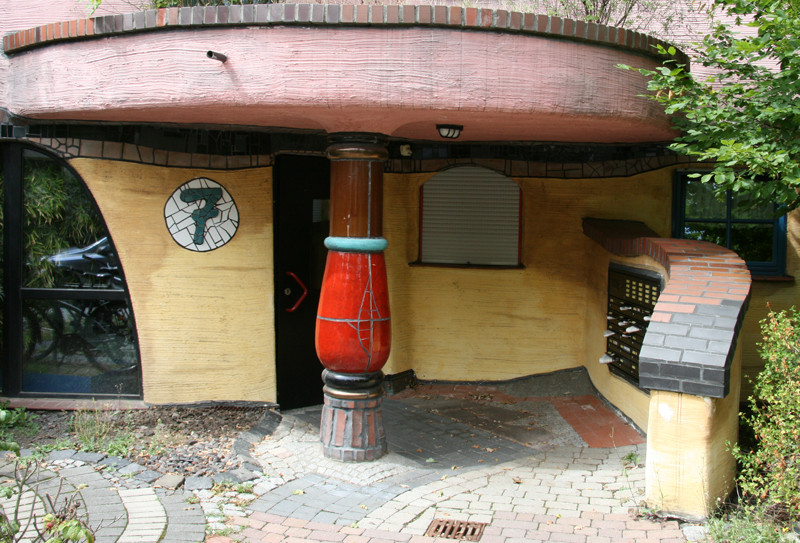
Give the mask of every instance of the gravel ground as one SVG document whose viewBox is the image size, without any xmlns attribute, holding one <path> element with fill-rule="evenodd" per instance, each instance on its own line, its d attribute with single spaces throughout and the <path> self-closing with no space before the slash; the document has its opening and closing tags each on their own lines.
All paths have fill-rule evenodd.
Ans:
<svg viewBox="0 0 800 543">
<path fill-rule="evenodd" d="M 269 408 L 260 406 L 235 407 L 231 406 L 195 407 L 173 406 L 124 411 L 109 409 L 73 412 L 45 411 L 28 411 L 30 423 L 9 431 L 22 448 L 49 450 L 53 448 L 74 448 L 122 456 L 160 473 L 176 473 L 186 476 L 207 476 L 238 468 L 239 463 L 233 450 L 233 442 L 240 434 L 256 425 Z"/>
</svg>

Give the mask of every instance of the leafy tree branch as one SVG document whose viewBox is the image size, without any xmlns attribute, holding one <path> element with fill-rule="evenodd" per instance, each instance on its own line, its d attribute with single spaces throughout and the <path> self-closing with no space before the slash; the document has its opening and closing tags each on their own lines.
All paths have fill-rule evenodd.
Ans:
<svg viewBox="0 0 800 543">
<path fill-rule="evenodd" d="M 653 92 L 652 98 L 662 104 L 681 133 L 672 146 L 672 150 L 713 163 L 713 169 L 702 177 L 703 182 L 713 182 L 720 196 L 728 189 L 748 196 L 747 201 L 753 206 L 777 202 L 782 214 L 800 207 L 800 56 L 800 4 L 793 0 L 715 0 L 710 13 L 727 15 L 734 24 L 718 22 L 697 47 L 695 62 L 713 70 L 711 75 L 700 81 L 690 73 L 689 67 L 669 57 L 656 70 L 642 69 L 637 70 L 650 79 L 648 88 Z M 674 48 L 659 47 L 659 52 L 670 57 L 675 53 Z"/>
</svg>

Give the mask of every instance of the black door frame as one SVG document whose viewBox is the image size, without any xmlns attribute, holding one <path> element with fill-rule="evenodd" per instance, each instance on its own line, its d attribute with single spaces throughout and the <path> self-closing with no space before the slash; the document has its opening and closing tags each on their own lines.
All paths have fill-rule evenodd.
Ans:
<svg viewBox="0 0 800 543">
<path fill-rule="evenodd" d="M 312 241 L 319 237 L 319 233 L 314 234 L 311 219 L 311 204 L 314 199 L 330 198 L 330 162 L 325 157 L 287 154 L 276 157 L 273 180 L 274 210 L 274 279 L 276 395 L 282 410 L 321 404 L 323 399 L 321 374 L 323 367 L 316 355 L 314 344 L 314 331 L 321 279 L 320 264 L 324 269 L 324 262 L 312 262 L 309 255 L 316 250 L 325 252 L 322 239 L 318 239 L 319 247 L 312 246 Z M 307 296 L 295 311 L 287 312 L 299 299 L 301 286 L 288 272 L 294 272 L 308 290 Z M 328 235 L 326 226 L 324 236 Z"/>
</svg>

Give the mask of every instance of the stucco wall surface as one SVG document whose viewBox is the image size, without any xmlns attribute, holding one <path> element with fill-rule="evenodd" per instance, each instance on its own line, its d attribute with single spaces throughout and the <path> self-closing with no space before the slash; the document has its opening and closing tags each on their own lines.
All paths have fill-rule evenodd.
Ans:
<svg viewBox="0 0 800 543">
<path fill-rule="evenodd" d="M 516 178 L 523 191 L 522 269 L 454 268 L 408 264 L 417 260 L 419 223 L 418 207 L 420 186 L 434 174 L 386 175 L 384 221 L 389 247 L 386 253 L 393 320 L 393 351 L 385 371 L 392 373 L 413 368 L 421 379 L 450 380 L 501 380 L 586 365 L 596 385 L 617 406 L 627 405 L 626 412 L 643 429 L 647 424 L 648 396 L 617 377 L 608 375 L 608 369 L 597 361 L 605 349 L 606 286 L 609 256 L 582 232 L 582 217 L 625 218 L 644 222 L 664 236 L 669 232 L 672 177 L 672 168 L 632 177 L 574 181 Z"/>
<path fill-rule="evenodd" d="M 88 1 L 78 0 L 65 0 L 32 2 L 24 0 L 1 0 L 0 5 L 0 36 L 13 30 L 19 30 L 33 27 L 44 24 L 87 17 L 91 15 L 91 9 Z M 132 10 L 129 0 L 103 0 L 94 15 L 120 14 Z M 7 107 L 7 81 L 10 63 L 8 57 L 4 54 L 0 54 L 0 108 Z"/>
<path fill-rule="evenodd" d="M 118 161 L 75 159 L 69 162 L 84 180 L 96 199 L 118 251 L 128 285 L 136 321 L 142 364 L 144 400 L 150 403 L 176 403 L 215 400 L 272 401 L 276 399 L 275 375 L 273 287 L 272 184 L 271 168 L 230 171 L 214 171 L 156 167 Z M 229 244 L 209 252 L 197 252 L 184 249 L 172 239 L 166 227 L 163 212 L 166 201 L 179 186 L 195 177 L 207 177 L 223 185 L 236 201 L 240 217 L 240 227 Z"/>
</svg>

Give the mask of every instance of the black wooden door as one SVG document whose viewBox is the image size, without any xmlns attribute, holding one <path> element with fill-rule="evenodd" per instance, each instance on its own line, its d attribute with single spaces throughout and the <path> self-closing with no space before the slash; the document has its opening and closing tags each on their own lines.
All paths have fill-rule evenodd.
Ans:
<svg viewBox="0 0 800 543">
<path fill-rule="evenodd" d="M 326 257 L 324 242 L 329 230 L 330 165 L 326 158 L 288 155 L 277 157 L 274 180 L 275 240 L 275 288 L 277 399 L 282 410 L 323 403 L 321 373 L 323 368 L 316 354 L 314 343 L 315 321 Z"/>
</svg>

